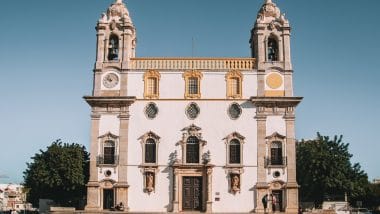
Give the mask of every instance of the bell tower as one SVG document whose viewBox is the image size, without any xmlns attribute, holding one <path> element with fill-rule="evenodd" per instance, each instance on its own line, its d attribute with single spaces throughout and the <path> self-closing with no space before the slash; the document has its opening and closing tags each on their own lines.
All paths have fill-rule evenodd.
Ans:
<svg viewBox="0 0 380 214">
<path fill-rule="evenodd" d="M 292 82 L 293 71 L 291 59 L 290 34 L 291 29 L 289 22 L 281 12 L 279 8 L 272 0 L 265 0 L 258 13 L 257 18 L 251 33 L 250 42 L 252 57 L 256 58 L 257 76 L 257 96 L 251 99 L 256 108 L 257 131 L 258 177 L 256 186 L 257 192 L 255 213 L 265 213 L 263 204 L 264 198 L 272 195 L 277 195 L 277 199 L 281 198 L 284 204 L 281 206 L 286 207 L 285 213 L 297 213 L 298 205 L 298 185 L 296 179 L 295 127 L 295 107 L 301 102 L 302 98 L 293 96 L 293 80 Z M 270 149 L 274 142 L 282 148 L 280 156 L 281 163 L 272 163 L 270 158 L 273 158 Z M 282 135 L 278 134 L 276 129 L 273 134 L 273 123 L 284 124 L 285 128 Z M 282 172 L 281 179 L 273 175 L 274 172 Z M 273 122 L 276 118 L 278 122 Z"/>
<path fill-rule="evenodd" d="M 127 94 L 126 85 L 126 77 L 125 73 L 131 61 L 131 58 L 135 58 L 136 36 L 136 30 L 130 17 L 129 12 L 122 0 L 117 0 L 108 8 L 107 12 L 102 14 L 96 26 L 97 36 L 96 61 L 94 71 L 95 74 L 93 95 L 98 96 L 108 94 L 114 95 L 118 93 L 104 93 L 105 90 L 109 92 L 109 89 L 119 90 L 119 95 L 123 96 Z M 120 71 L 120 87 L 112 88 L 108 86 L 113 84 L 111 78 L 107 78 L 110 84 L 105 84 L 102 88 L 102 82 L 106 82 L 108 81 L 101 78 L 106 71 L 113 70 L 109 68 L 113 68 Z"/>
<path fill-rule="evenodd" d="M 90 212 L 95 212 L 103 210 L 108 210 L 117 205 L 128 211 L 128 194 L 129 184 L 127 178 L 128 170 L 128 142 L 129 112 L 129 106 L 135 101 L 135 97 L 127 97 L 128 69 L 130 65 L 131 59 L 135 57 L 136 35 L 136 31 L 129 14 L 128 10 L 122 0 L 116 0 L 101 17 L 98 21 L 96 27 L 97 35 L 96 58 L 94 69 L 94 76 L 92 96 L 85 96 L 84 98 L 91 107 L 92 112 L 91 117 L 90 168 L 90 177 L 87 186 L 87 201 L 86 210 Z"/>
<path fill-rule="evenodd" d="M 256 58 L 257 62 L 257 69 L 260 74 L 258 78 L 258 96 L 293 96 L 292 77 L 292 69 L 290 46 L 290 26 L 289 21 L 285 18 L 285 14 L 281 14 L 280 10 L 272 0 L 265 0 L 265 1 L 258 13 L 256 21 L 251 33 L 250 46 L 251 44 L 252 57 Z M 277 87 L 280 81 L 280 77 L 276 75 L 267 75 L 273 72 L 283 73 L 281 79 L 284 85 Z M 273 83 L 267 85 L 264 83 Z"/>
</svg>

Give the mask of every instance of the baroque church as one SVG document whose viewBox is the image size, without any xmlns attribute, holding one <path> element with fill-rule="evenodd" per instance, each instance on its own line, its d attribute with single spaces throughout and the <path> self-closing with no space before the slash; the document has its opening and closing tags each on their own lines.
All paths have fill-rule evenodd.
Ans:
<svg viewBox="0 0 380 214">
<path fill-rule="evenodd" d="M 150 58 L 136 57 L 137 39 L 136 29 L 126 6 L 122 0 L 116 0 L 101 17 L 96 24 L 97 45 L 96 60 L 93 76 L 93 95 L 83 97 L 91 108 L 90 178 L 87 187 L 87 212 L 98 212 L 120 208 L 125 212 L 196 212 L 219 213 L 249 212 L 264 213 L 263 198 L 272 197 L 276 211 L 298 213 L 298 185 L 296 181 L 295 128 L 295 108 L 303 98 L 293 96 L 293 72 L 290 47 L 290 23 L 271 0 L 266 0 L 260 8 L 249 39 L 252 56 L 245 58 Z"/>
</svg>

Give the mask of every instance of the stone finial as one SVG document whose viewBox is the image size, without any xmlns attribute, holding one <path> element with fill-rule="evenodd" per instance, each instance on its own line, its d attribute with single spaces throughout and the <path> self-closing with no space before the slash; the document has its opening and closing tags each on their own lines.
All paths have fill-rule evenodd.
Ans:
<svg viewBox="0 0 380 214">
<path fill-rule="evenodd" d="M 268 23 L 272 21 L 274 19 L 279 19 L 281 14 L 280 11 L 280 10 L 272 0 L 265 0 L 265 1 L 260 10 L 258 14 L 257 21 L 258 23 L 262 22 L 266 22 Z"/>
<path fill-rule="evenodd" d="M 126 6 L 123 2 L 122 0 L 115 0 L 115 2 L 108 8 L 107 12 L 107 16 L 109 21 L 116 20 L 116 21 L 123 20 L 126 22 L 132 23 L 128 10 Z"/>
</svg>

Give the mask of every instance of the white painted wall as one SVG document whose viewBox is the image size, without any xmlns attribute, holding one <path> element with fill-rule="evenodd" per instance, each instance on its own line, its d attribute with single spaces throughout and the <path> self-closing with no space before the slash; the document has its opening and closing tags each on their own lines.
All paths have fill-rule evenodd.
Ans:
<svg viewBox="0 0 380 214">
<path fill-rule="evenodd" d="M 215 198 L 215 192 L 220 192 L 220 201 L 213 204 L 213 212 L 233 212 L 234 206 L 239 207 L 239 210 L 251 211 L 254 207 L 254 193 L 252 190 L 256 182 L 257 150 L 257 123 L 254 118 L 256 110 L 250 103 L 241 101 L 237 103 L 242 105 L 243 111 L 241 117 L 237 120 L 231 120 L 227 113 L 227 109 L 233 101 L 194 101 L 200 106 L 200 114 L 198 118 L 194 120 L 189 120 L 185 113 L 185 108 L 192 101 L 159 101 L 155 102 L 159 109 L 157 117 L 153 120 L 147 119 L 144 113 L 144 108 L 149 101 L 137 101 L 130 108 L 129 138 L 128 149 L 129 153 L 128 162 L 129 166 L 128 170 L 129 192 L 129 203 L 130 211 L 143 211 L 147 212 L 158 211 L 167 212 L 166 206 L 171 202 L 169 187 L 169 183 L 172 178 L 168 174 L 171 169 L 167 167 L 170 154 L 177 150 L 180 159 L 182 155 L 182 151 L 179 145 L 175 144 L 182 139 L 182 129 L 192 124 L 201 127 L 203 139 L 208 142 L 203 151 L 211 150 L 211 163 L 216 165 L 213 175 L 213 201 Z M 246 138 L 243 147 L 243 163 L 246 167 L 242 176 L 242 192 L 235 195 L 228 193 L 228 184 L 227 175 L 223 166 L 226 166 L 226 147 L 224 137 L 236 131 Z M 142 163 L 142 148 L 139 138 L 148 131 L 152 131 L 161 137 L 158 149 L 158 164 L 160 165 L 159 172 L 156 179 L 156 192 L 149 195 L 143 192 L 143 175 L 141 171 L 137 166 Z M 228 201 L 233 203 L 225 203 Z"/>
<path fill-rule="evenodd" d="M 183 72 L 173 71 L 160 71 L 161 78 L 159 84 L 160 88 L 159 89 L 160 99 L 183 99 L 185 92 L 185 81 L 183 77 Z M 202 72 L 203 76 L 201 80 L 201 95 L 202 99 L 226 99 L 226 82 L 225 78 L 226 72 L 224 71 L 215 71 L 213 72 Z M 139 99 L 143 99 L 144 89 L 144 78 L 143 80 L 144 71 L 137 71 L 133 72 L 128 72 L 128 96 L 135 96 Z M 242 90 L 244 99 L 248 99 L 252 96 L 257 96 L 257 75 L 255 71 L 250 71 L 248 72 L 243 72 Z"/>
<path fill-rule="evenodd" d="M 99 136 L 101 136 L 109 132 L 110 132 L 115 135 L 119 136 L 119 126 L 120 124 L 119 119 L 117 114 L 102 114 L 99 123 Z"/>
<path fill-rule="evenodd" d="M 277 132 L 282 135 L 285 136 L 286 136 L 286 124 L 284 118 L 283 120 L 283 116 L 268 116 L 266 122 L 266 136 L 270 136 L 271 135 L 275 132 Z"/>
<path fill-rule="evenodd" d="M 105 179 L 111 179 L 115 181 L 118 181 L 118 167 L 102 167 L 102 168 L 98 170 L 98 181 L 101 181 Z M 106 171 L 110 170 L 112 174 L 111 174 L 108 178 L 105 174 Z"/>
</svg>

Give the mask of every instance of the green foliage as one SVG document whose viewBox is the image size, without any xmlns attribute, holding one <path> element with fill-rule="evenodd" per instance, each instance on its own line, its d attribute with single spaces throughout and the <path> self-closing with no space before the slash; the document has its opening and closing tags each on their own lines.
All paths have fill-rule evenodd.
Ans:
<svg viewBox="0 0 380 214">
<path fill-rule="evenodd" d="M 39 199 L 51 199 L 62 206 L 75 206 L 85 195 L 85 185 L 88 181 L 89 175 L 89 154 L 86 152 L 85 147 L 78 144 L 74 144 L 62 143 L 61 140 L 57 140 L 48 147 L 46 151 L 41 150 L 30 159 L 34 160 L 30 163 L 27 163 L 27 168 L 24 172 L 24 183 L 25 187 L 30 189 L 28 196 L 29 201 L 33 203 L 36 207 Z"/>
<path fill-rule="evenodd" d="M 334 136 L 333 140 L 327 136 L 323 136 L 317 133 L 317 138 L 314 140 L 302 141 L 297 143 L 297 180 L 300 186 L 300 193 L 301 201 L 314 201 L 317 205 L 320 204 L 330 196 L 335 196 L 339 195 L 343 199 L 346 192 L 351 202 L 352 201 L 359 200 L 365 196 L 369 186 L 367 174 L 363 171 L 358 163 L 351 164 L 350 160 L 352 156 L 348 150 L 349 144 L 341 142 L 343 137 Z"/>
</svg>

